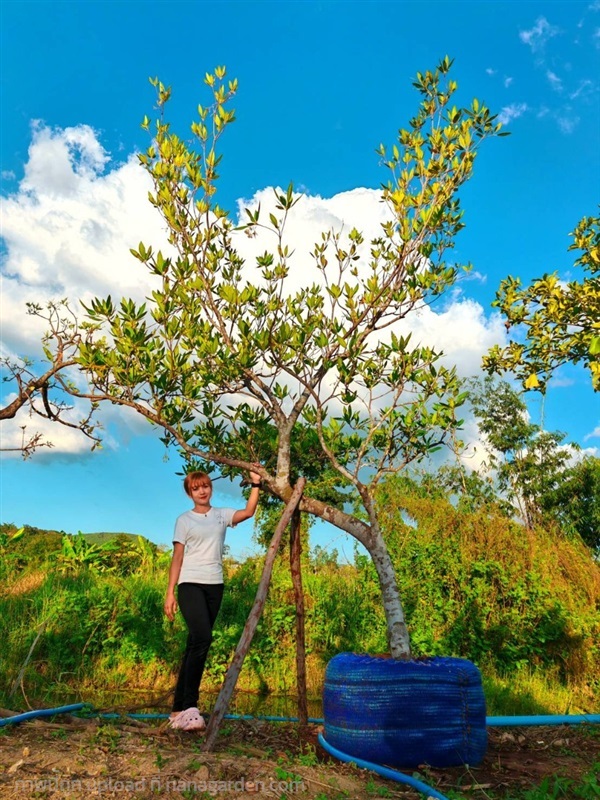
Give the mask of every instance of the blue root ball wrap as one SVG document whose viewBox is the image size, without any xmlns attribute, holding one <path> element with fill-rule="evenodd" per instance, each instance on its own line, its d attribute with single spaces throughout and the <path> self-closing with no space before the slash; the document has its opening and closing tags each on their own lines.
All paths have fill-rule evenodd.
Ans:
<svg viewBox="0 0 600 800">
<path fill-rule="evenodd" d="M 436 767 L 480 764 L 485 754 L 487 745 L 486 710 L 480 671 L 472 662 L 460 658 L 438 657 L 405 661 L 343 652 L 334 657 L 327 666 L 323 694 L 323 707 L 325 738 L 333 747 L 367 761 L 398 767 L 415 767 L 425 764 Z"/>
</svg>

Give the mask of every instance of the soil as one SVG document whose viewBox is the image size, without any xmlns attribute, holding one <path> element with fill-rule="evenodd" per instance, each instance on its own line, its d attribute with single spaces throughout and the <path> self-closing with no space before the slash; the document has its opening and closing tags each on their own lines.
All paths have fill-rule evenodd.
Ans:
<svg viewBox="0 0 600 800">
<path fill-rule="evenodd" d="M 363 800 L 368 797 L 399 797 L 408 800 L 423 800 L 423 795 L 398 782 L 386 780 L 370 772 L 333 760 L 316 742 L 320 727 L 312 724 L 304 731 L 296 725 L 260 721 L 225 721 L 214 753 L 204 753 L 202 734 L 173 731 L 161 722 L 83 720 L 65 715 L 46 722 L 46 718 L 0 727 L 0 797 L 6 800 L 23 800 L 36 797 L 52 800 L 89 797 L 146 799 L 167 796 L 186 798 L 224 797 L 228 800 L 248 800 L 253 796 L 310 800 Z M 596 725 L 490 729 L 488 753 L 480 767 L 406 770 L 439 792 L 458 798 L 521 798 L 527 788 L 539 787 L 547 777 L 566 776 L 575 782 L 600 763 L 600 729 Z"/>
</svg>

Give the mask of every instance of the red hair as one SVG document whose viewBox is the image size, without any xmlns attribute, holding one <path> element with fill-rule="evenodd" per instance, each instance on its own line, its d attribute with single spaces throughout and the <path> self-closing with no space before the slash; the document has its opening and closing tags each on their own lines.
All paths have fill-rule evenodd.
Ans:
<svg viewBox="0 0 600 800">
<path fill-rule="evenodd" d="M 194 471 L 186 475 L 184 481 L 184 488 L 189 497 L 191 495 L 191 491 L 201 485 L 207 485 L 212 489 L 212 480 L 207 473 L 200 471 Z"/>
</svg>

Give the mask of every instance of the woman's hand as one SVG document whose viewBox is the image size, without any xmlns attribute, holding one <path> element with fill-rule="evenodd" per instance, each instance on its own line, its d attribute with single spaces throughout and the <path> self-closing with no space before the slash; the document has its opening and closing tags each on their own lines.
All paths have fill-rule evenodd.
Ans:
<svg viewBox="0 0 600 800">
<path fill-rule="evenodd" d="M 171 622 L 173 621 L 178 608 L 176 599 L 174 593 L 168 593 L 165 600 L 164 607 L 164 612 L 167 617 Z"/>
<path fill-rule="evenodd" d="M 251 471 L 249 472 L 250 482 L 254 484 L 262 482 L 261 481 L 261 477 L 259 473 L 255 471 Z"/>
</svg>

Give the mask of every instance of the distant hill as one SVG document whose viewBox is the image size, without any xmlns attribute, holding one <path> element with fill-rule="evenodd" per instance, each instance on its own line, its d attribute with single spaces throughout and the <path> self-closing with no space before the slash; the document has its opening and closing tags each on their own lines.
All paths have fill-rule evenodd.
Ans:
<svg viewBox="0 0 600 800">
<path fill-rule="evenodd" d="M 18 526 L 13 523 L 2 523 L 0 527 L 0 532 L 11 534 L 23 526 L 25 534 L 21 542 L 21 549 L 24 545 L 28 551 L 33 544 L 35 549 L 38 545 L 46 553 L 60 548 L 63 535 L 75 536 L 75 534 L 49 529 L 43 529 L 28 525 Z M 87 533 L 81 532 L 86 539 L 95 544 L 102 544 L 115 539 L 128 539 L 132 541 L 137 541 L 138 535 L 148 543 L 153 544 L 149 539 L 141 534 L 122 532 L 99 532 Z"/>
<path fill-rule="evenodd" d="M 140 534 L 121 532 L 96 532 L 92 533 L 82 533 L 86 538 L 92 542 L 98 544 L 103 544 L 118 537 L 122 537 L 133 540 L 137 540 L 139 534 L 143 540 L 150 541 L 147 538 Z"/>
</svg>

